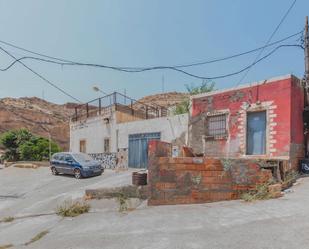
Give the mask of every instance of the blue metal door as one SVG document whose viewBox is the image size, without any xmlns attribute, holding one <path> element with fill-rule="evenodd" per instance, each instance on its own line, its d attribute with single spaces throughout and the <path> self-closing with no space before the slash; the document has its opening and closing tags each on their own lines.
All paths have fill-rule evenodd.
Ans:
<svg viewBox="0 0 309 249">
<path fill-rule="evenodd" d="M 135 134 L 129 135 L 129 149 L 128 154 L 129 154 L 128 158 L 129 164 L 128 162 L 129 167 L 138 168 L 147 168 L 148 160 L 148 141 L 151 140 L 160 140 L 160 133 L 145 133 L 143 134 Z"/>
<path fill-rule="evenodd" d="M 262 155 L 266 153 L 266 111 L 261 111 L 263 112 L 254 112 L 248 113 L 247 118 L 247 154 L 250 155 Z"/>
</svg>

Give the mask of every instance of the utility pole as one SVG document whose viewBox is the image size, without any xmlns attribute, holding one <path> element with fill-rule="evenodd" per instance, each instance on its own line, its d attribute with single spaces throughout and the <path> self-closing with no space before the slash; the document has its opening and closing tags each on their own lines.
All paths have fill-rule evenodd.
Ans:
<svg viewBox="0 0 309 249">
<path fill-rule="evenodd" d="M 51 160 L 51 135 L 49 130 L 49 160 Z"/>
<path fill-rule="evenodd" d="M 304 51 L 305 65 L 304 84 L 304 111 L 303 115 L 304 129 L 304 144 L 305 158 L 308 158 L 308 144 L 309 120 L 309 101 L 308 97 L 309 81 L 309 35 L 308 28 L 309 30 L 308 23 L 308 16 L 306 16 L 305 28 L 304 33 Z"/>
<path fill-rule="evenodd" d="M 306 22 L 305 27 L 304 40 L 305 62 L 305 83 L 306 91 L 308 91 L 309 81 L 309 41 L 308 24 L 308 16 L 306 16 Z"/>
</svg>

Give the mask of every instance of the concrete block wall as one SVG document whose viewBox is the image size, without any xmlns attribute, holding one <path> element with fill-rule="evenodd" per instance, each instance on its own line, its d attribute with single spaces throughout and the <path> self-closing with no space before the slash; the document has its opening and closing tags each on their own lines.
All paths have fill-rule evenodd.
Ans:
<svg viewBox="0 0 309 249">
<path fill-rule="evenodd" d="M 272 178 L 272 174 L 270 170 L 260 169 L 260 166 L 252 160 L 244 159 L 240 159 L 222 160 L 213 158 L 197 157 L 175 158 L 169 157 L 169 145 L 158 141 L 151 141 L 149 145 L 149 158 L 151 158 L 149 165 L 149 194 L 148 205 L 155 205 L 180 204 L 202 203 L 237 199 L 243 191 L 253 189 L 259 184 L 267 182 Z"/>
</svg>

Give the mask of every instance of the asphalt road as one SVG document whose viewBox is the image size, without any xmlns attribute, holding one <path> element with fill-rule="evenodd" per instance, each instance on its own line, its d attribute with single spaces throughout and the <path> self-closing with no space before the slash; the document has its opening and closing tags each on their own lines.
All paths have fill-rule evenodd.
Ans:
<svg viewBox="0 0 309 249">
<path fill-rule="evenodd" d="M 295 248 L 300 249 L 309 249 L 309 217 L 307 213 L 309 205 L 309 178 L 301 178 L 298 185 L 293 187 L 293 191 L 278 199 L 248 203 L 241 201 L 234 201 L 194 205 L 186 205 L 147 207 L 146 203 L 132 203 L 138 208 L 126 213 L 119 213 L 117 201 L 107 200 L 91 201 L 91 212 L 75 218 L 61 218 L 55 215 L 50 215 L 17 219 L 10 223 L 0 223 L 0 246 L 6 244 L 14 244 L 15 248 L 74 249 L 124 249 L 172 249 L 176 248 L 191 249 L 287 249 Z M 11 216 L 21 216 L 52 212 L 58 204 L 69 198 L 78 198 L 82 196 L 85 188 L 89 188 L 124 185 L 130 182 L 130 172 L 115 173 L 111 171 L 100 177 L 78 180 L 70 177 L 58 176 L 52 176 L 45 168 L 36 170 L 8 168 L 0 171 L 0 217 Z M 48 229 L 48 234 L 39 240 L 27 246 L 23 245 L 38 233 Z"/>
</svg>

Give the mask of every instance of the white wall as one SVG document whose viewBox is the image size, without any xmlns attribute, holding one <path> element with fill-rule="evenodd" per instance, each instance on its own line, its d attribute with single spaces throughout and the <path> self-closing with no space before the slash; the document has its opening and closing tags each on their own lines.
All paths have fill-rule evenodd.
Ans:
<svg viewBox="0 0 309 249">
<path fill-rule="evenodd" d="M 86 140 L 86 153 L 104 153 L 104 138 L 110 138 L 110 145 L 111 147 L 115 146 L 112 141 L 115 141 L 114 134 L 115 133 L 113 124 L 114 120 L 112 118 L 108 124 L 104 121 L 104 117 L 100 116 L 98 117 L 89 118 L 85 121 L 81 122 L 77 122 L 71 123 L 70 128 L 70 151 L 75 152 L 79 152 L 79 146 L 80 140 Z"/>
<path fill-rule="evenodd" d="M 70 126 L 70 151 L 75 152 L 79 152 L 79 141 L 85 139 L 86 141 L 86 145 L 87 153 L 100 153 L 104 152 L 104 138 L 110 138 L 110 144 L 111 152 L 117 152 L 118 148 L 128 148 L 128 138 L 130 134 L 145 133 L 160 132 L 162 141 L 170 142 L 177 138 L 182 137 L 180 136 L 186 137 L 188 126 L 188 114 L 183 114 L 181 115 L 144 120 L 130 122 L 117 124 L 115 122 L 115 117 L 112 117 L 108 125 L 104 123 L 103 117 L 98 117 L 90 118 L 86 121 L 82 123 L 78 122 L 72 123 Z"/>
<path fill-rule="evenodd" d="M 187 133 L 188 125 L 188 114 L 179 115 L 175 116 L 158 118 L 138 121 L 131 122 L 118 124 L 116 126 L 118 130 L 118 148 L 128 148 L 128 138 L 130 134 L 144 133 L 159 132 L 161 133 L 161 140 L 166 142 L 170 142 L 175 139 Z"/>
</svg>

